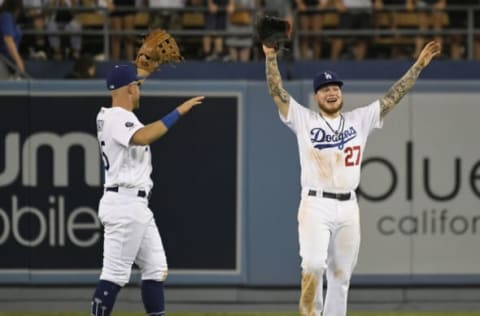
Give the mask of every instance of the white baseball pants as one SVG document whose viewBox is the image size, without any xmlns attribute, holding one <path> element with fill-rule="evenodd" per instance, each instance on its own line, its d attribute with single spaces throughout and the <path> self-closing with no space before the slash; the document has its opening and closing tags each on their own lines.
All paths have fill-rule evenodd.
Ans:
<svg viewBox="0 0 480 316">
<path fill-rule="evenodd" d="M 347 311 L 347 301 L 351 275 L 357 262 L 360 240 L 359 208 L 356 199 L 342 201 L 315 196 L 308 196 L 303 193 L 298 213 L 299 241 L 302 272 L 307 273 L 314 273 L 318 275 L 319 280 L 314 303 L 316 316 L 345 316 Z M 326 269 L 327 288 L 325 301 L 323 305 L 323 285 L 322 278 Z"/>
<path fill-rule="evenodd" d="M 100 202 L 99 209 L 99 217 L 104 227 L 103 267 L 100 279 L 107 280 L 122 286 L 129 282 L 131 269 L 134 262 L 139 266 L 143 279 L 162 281 L 166 279 L 168 269 L 167 262 L 161 238 L 152 213 L 148 206 L 148 200 L 145 198 L 125 195 L 114 192 L 105 192 Z"/>
</svg>

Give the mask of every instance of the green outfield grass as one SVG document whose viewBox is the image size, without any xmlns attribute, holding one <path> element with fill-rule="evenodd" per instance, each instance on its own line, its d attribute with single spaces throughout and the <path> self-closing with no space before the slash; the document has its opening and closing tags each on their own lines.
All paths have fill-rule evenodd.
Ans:
<svg viewBox="0 0 480 316">
<path fill-rule="evenodd" d="M 480 316 L 480 312 L 382 312 L 350 312 L 347 316 Z M 264 312 L 190 312 L 168 312 L 167 316 L 299 316 L 299 313 L 285 312 L 272 312 L 270 313 Z M 0 312 L 0 316 L 88 316 L 88 313 L 66 313 L 68 312 L 60 313 L 37 313 L 15 312 Z M 144 316 L 144 313 L 122 313 L 113 313 L 113 316 Z"/>
</svg>

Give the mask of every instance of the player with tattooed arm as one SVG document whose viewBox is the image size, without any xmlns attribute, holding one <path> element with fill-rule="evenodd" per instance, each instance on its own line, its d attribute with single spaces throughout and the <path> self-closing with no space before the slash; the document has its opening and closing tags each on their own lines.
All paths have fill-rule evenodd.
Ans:
<svg viewBox="0 0 480 316">
<path fill-rule="evenodd" d="M 381 128 L 385 117 L 400 101 L 414 85 L 422 70 L 429 65 L 432 59 L 441 53 L 441 45 L 434 40 L 426 45 L 413 65 L 388 91 L 384 96 L 368 105 L 360 107 L 348 112 L 342 112 L 343 101 L 342 90 L 343 82 L 337 74 L 331 71 L 318 72 L 313 81 L 313 89 L 318 107 L 316 112 L 299 104 L 283 87 L 277 63 L 277 52 L 274 45 L 262 45 L 266 58 L 266 75 L 269 92 L 278 109 L 281 121 L 295 133 L 298 145 L 301 170 L 301 198 L 298 211 L 298 232 L 302 274 L 299 308 L 302 316 L 345 316 L 347 312 L 347 299 L 351 276 L 357 261 L 360 239 L 359 209 L 355 194 L 360 180 L 360 169 L 367 138 L 374 128 Z M 323 276 L 326 272 L 327 288 L 324 305 L 323 292 Z"/>
</svg>

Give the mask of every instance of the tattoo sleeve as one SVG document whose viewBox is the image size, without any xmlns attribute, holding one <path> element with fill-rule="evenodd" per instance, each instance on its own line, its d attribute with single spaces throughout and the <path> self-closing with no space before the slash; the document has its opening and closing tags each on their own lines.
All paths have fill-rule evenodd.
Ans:
<svg viewBox="0 0 480 316">
<path fill-rule="evenodd" d="M 279 106 L 284 106 L 288 105 L 290 96 L 286 90 L 282 86 L 282 81 L 280 73 L 278 68 L 277 59 L 275 55 L 268 55 L 266 58 L 266 75 L 268 87 L 270 95 L 274 98 L 275 103 Z"/>
<path fill-rule="evenodd" d="M 381 118 L 384 118 L 386 114 L 390 112 L 411 89 L 415 83 L 422 69 L 421 66 L 413 65 L 405 74 L 401 79 L 394 83 L 385 96 L 380 99 L 381 112 L 380 114 Z"/>
</svg>

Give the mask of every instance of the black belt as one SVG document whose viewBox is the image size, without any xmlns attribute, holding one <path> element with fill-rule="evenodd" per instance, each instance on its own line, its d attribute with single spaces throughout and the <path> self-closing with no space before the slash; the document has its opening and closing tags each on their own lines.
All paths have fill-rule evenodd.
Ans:
<svg viewBox="0 0 480 316">
<path fill-rule="evenodd" d="M 334 199 L 341 201 L 351 200 L 351 194 L 350 192 L 346 193 L 337 193 L 327 192 L 323 191 L 321 192 L 314 190 L 309 190 L 308 192 L 308 196 L 317 196 L 319 192 L 323 198 L 327 198 Z"/>
<path fill-rule="evenodd" d="M 145 198 L 146 197 L 150 198 L 150 194 L 149 193 L 147 197 L 147 192 L 144 190 L 138 190 L 137 195 L 139 197 Z M 106 191 L 115 192 L 117 192 L 118 194 L 119 188 L 120 187 L 108 187 L 107 186 Z"/>
</svg>

